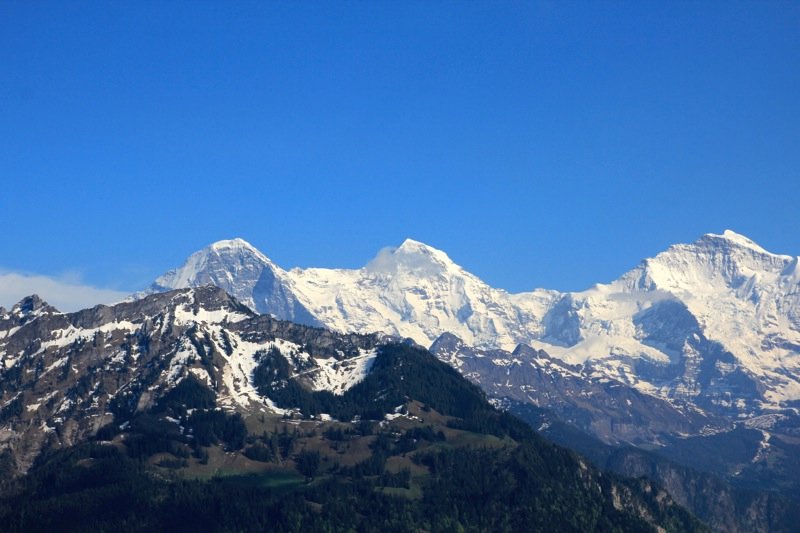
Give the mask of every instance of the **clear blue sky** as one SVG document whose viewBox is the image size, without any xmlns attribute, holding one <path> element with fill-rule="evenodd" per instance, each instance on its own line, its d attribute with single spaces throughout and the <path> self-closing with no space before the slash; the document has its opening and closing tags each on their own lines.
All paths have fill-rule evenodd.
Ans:
<svg viewBox="0 0 800 533">
<path fill-rule="evenodd" d="M 411 237 L 447 251 L 454 260 L 492 284 L 518 292 L 536 287 L 575 290 L 612 279 L 673 243 L 692 241 L 704 233 L 735 229 L 772 251 L 800 255 L 800 2 L 158 2 L 7 2 L 0 3 L 0 210 L 5 224 L 0 236 L 0 269 L 75 278 L 100 287 L 137 290 L 209 242 L 240 235 L 283 266 L 358 267 L 383 247 Z"/>
</svg>

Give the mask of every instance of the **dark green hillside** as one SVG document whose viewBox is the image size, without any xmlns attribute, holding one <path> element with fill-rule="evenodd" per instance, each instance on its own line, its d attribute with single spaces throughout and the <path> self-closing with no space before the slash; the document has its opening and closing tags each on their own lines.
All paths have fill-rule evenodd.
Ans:
<svg viewBox="0 0 800 533">
<path fill-rule="evenodd" d="M 278 406 L 287 408 L 298 407 L 304 415 L 329 414 L 338 420 L 347 421 L 355 419 L 380 419 L 411 400 L 415 400 L 442 414 L 462 419 L 453 423 L 464 428 L 497 435 L 526 436 L 535 435 L 525 424 L 499 412 L 489 405 L 483 392 L 475 385 L 465 380 L 456 370 L 432 357 L 427 350 L 402 344 L 392 344 L 381 347 L 370 372 L 364 380 L 339 396 L 326 391 L 309 391 L 296 381 L 288 379 L 288 366 L 282 355 L 274 352 L 263 357 L 255 373 L 255 381 L 260 393 L 272 399 Z"/>
</svg>

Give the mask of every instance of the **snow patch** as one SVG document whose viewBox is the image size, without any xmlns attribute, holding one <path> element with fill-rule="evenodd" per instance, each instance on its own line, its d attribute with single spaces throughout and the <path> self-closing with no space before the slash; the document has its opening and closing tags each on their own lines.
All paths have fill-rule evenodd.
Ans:
<svg viewBox="0 0 800 533">
<path fill-rule="evenodd" d="M 318 366 L 312 377 L 313 390 L 327 390 L 336 395 L 341 395 L 355 385 L 359 383 L 369 374 L 377 354 L 376 350 L 362 351 L 356 356 L 341 361 L 334 358 L 324 359 L 316 359 Z"/>
<path fill-rule="evenodd" d="M 203 324 L 218 324 L 226 322 L 233 323 L 241 321 L 250 317 L 245 314 L 224 309 L 214 310 L 208 310 L 201 308 L 194 312 L 191 306 L 177 306 L 175 309 L 175 323 L 180 325 Z"/>
<path fill-rule="evenodd" d="M 142 325 L 126 321 L 113 321 L 95 328 L 82 329 L 71 326 L 64 329 L 54 330 L 51 333 L 51 338 L 41 344 L 40 348 L 35 355 L 43 352 L 50 348 L 62 348 L 69 345 L 78 340 L 89 340 L 99 333 L 105 334 L 120 331 L 124 331 L 130 333 L 137 331 Z"/>
</svg>

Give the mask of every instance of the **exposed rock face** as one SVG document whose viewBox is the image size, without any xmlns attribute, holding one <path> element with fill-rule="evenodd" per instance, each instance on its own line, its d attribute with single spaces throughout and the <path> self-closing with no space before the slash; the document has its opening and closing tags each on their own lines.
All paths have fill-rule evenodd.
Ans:
<svg viewBox="0 0 800 533">
<path fill-rule="evenodd" d="M 571 365 L 549 356 L 546 352 L 520 344 L 513 352 L 498 350 L 487 351 L 470 347 L 451 334 L 444 334 L 431 346 L 431 352 L 441 359 L 455 366 L 469 379 L 478 384 L 493 398 L 526 402 L 552 411 L 563 421 L 570 423 L 610 444 L 628 443 L 646 445 L 664 442 L 668 436 L 679 434 L 697 434 L 712 428 L 719 430 L 731 428 L 732 423 L 721 417 L 712 417 L 701 411 L 690 407 L 679 408 L 667 401 L 641 392 L 619 381 L 597 376 L 580 365 Z"/>
</svg>

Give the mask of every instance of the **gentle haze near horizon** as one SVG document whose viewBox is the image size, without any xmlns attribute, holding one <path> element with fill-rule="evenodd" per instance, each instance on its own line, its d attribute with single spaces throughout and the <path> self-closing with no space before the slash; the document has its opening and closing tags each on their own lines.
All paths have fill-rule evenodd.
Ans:
<svg viewBox="0 0 800 533">
<path fill-rule="evenodd" d="M 6 222 L 0 241 L 0 306 L 23 289 L 49 288 L 75 306 L 114 298 L 143 287 L 195 251 L 217 240 L 242 236 L 281 266 L 360 267 L 386 246 L 397 246 L 408 236 L 447 252 L 456 262 L 494 286 L 516 292 L 541 287 L 572 291 L 609 281 L 670 245 L 731 228 L 776 253 L 800 255 L 800 95 L 800 4 L 793 2 L 555 2 L 189 3 L 6 2 L 0 5 L 0 209 Z"/>
</svg>

